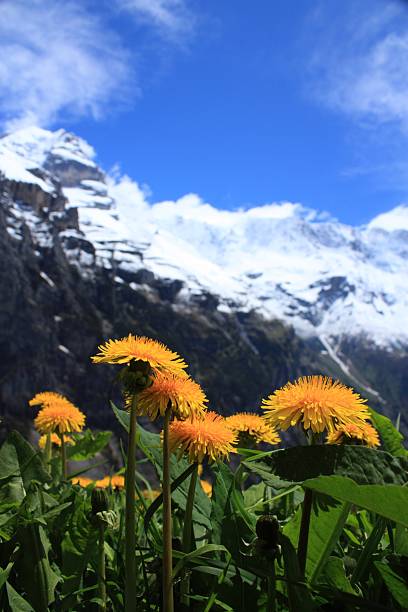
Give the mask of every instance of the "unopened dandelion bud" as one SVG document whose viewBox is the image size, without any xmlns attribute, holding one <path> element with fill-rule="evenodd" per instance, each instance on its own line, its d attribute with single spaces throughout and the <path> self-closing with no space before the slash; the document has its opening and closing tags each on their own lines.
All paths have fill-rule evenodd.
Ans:
<svg viewBox="0 0 408 612">
<path fill-rule="evenodd" d="M 279 521 L 275 515 L 262 515 L 258 520 L 256 524 L 256 531 L 258 538 L 268 544 L 269 548 L 274 548 L 278 546 L 279 525 Z"/>
<path fill-rule="evenodd" d="M 92 514 L 95 516 L 97 513 L 102 512 L 109 510 L 109 501 L 108 496 L 105 489 L 97 488 L 93 488 L 91 498 Z"/>
<path fill-rule="evenodd" d="M 141 360 L 132 360 L 121 372 L 119 375 L 125 390 L 125 394 L 133 395 L 140 392 L 149 387 L 152 383 L 152 375 L 153 373 L 149 363 Z"/>
</svg>

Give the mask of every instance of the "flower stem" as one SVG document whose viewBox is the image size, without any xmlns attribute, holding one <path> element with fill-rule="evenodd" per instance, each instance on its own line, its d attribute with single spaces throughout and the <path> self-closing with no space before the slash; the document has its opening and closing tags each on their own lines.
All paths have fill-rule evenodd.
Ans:
<svg viewBox="0 0 408 612">
<path fill-rule="evenodd" d="M 98 545 L 98 588 L 99 598 L 101 599 L 102 603 L 99 604 L 99 610 L 102 612 L 106 612 L 106 577 L 105 554 L 104 548 L 105 532 L 105 527 L 100 520 L 98 527 L 99 534 Z"/>
<path fill-rule="evenodd" d="M 172 572 L 172 528 L 171 505 L 170 472 L 169 432 L 169 426 L 172 408 L 168 407 L 165 414 L 164 420 L 163 443 L 163 481 L 162 485 L 163 493 L 163 612 L 174 612 Z"/>
<path fill-rule="evenodd" d="M 67 478 L 67 467 L 66 452 L 66 448 L 64 434 L 60 432 L 61 446 L 61 453 L 62 471 L 63 479 L 66 480 Z"/>
<path fill-rule="evenodd" d="M 182 543 L 183 545 L 183 551 L 186 555 L 191 551 L 193 528 L 192 517 L 197 479 L 198 471 L 198 465 L 197 462 L 191 475 L 187 499 L 186 508 L 184 516 L 183 537 Z M 183 603 L 188 606 L 189 602 L 188 597 L 190 580 L 188 575 L 185 575 L 181 585 L 181 595 Z"/>
<path fill-rule="evenodd" d="M 126 493 L 125 520 L 125 608 L 126 612 L 134 612 L 136 609 L 136 574 L 135 551 L 136 546 L 135 519 L 135 484 L 136 454 L 137 410 L 137 397 L 135 393 L 132 398 L 130 413 L 130 425 L 129 430 L 126 475 L 125 479 Z"/>
<path fill-rule="evenodd" d="M 51 433 L 47 433 L 46 436 L 45 455 L 45 462 L 49 465 L 51 461 L 52 454 L 52 450 Z"/>
<path fill-rule="evenodd" d="M 274 559 L 271 564 L 271 572 L 268 578 L 268 595 L 267 612 L 275 612 L 276 608 L 276 580 L 275 563 Z"/>
<path fill-rule="evenodd" d="M 308 540 L 313 496 L 313 491 L 309 489 L 305 489 L 304 499 L 302 506 L 302 513 L 298 545 L 298 558 L 300 570 L 304 575 L 306 566 L 307 554 Z"/>
</svg>

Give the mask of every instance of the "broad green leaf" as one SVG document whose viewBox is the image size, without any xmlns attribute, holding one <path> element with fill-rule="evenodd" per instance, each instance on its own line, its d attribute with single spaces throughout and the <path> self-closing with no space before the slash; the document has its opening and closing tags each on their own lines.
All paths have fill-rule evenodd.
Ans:
<svg viewBox="0 0 408 612">
<path fill-rule="evenodd" d="M 104 449 L 108 444 L 112 434 L 110 431 L 103 431 L 94 433 L 88 429 L 82 433 L 73 435 L 71 439 L 75 440 L 73 445 L 67 445 L 67 457 L 72 461 L 84 461 L 93 457 Z"/>
<path fill-rule="evenodd" d="M 404 446 L 403 441 L 404 439 L 402 435 L 394 426 L 389 418 L 376 412 L 370 408 L 370 416 L 374 427 L 378 430 L 384 450 L 396 456 L 408 456 L 408 451 Z"/>
<path fill-rule="evenodd" d="M 408 610 L 408 589 L 407 582 L 387 565 L 375 560 L 374 565 L 380 574 L 392 596 L 404 610 Z"/>
<path fill-rule="evenodd" d="M 20 545 L 20 553 L 16 564 L 19 580 L 19 587 L 27 594 L 27 598 L 31 605 L 37 610 L 41 612 L 47 610 L 50 603 L 54 601 L 55 597 L 54 592 L 59 579 L 51 567 L 49 559 L 49 553 L 51 546 L 47 535 L 43 527 L 37 523 L 32 522 L 25 527 L 20 527 L 17 533 L 17 539 Z"/>
<path fill-rule="evenodd" d="M 129 433 L 130 421 L 130 416 L 128 412 L 120 409 L 116 407 L 116 406 L 111 400 L 110 404 L 113 411 L 117 419 L 123 428 Z"/>
<path fill-rule="evenodd" d="M 43 463 L 38 450 L 33 448 L 23 437 L 19 432 L 13 430 L 6 441 L 13 445 L 17 454 L 20 472 L 23 480 L 24 487 L 27 489 L 31 482 L 36 481 L 42 483 L 50 482 L 51 478 Z"/>
<path fill-rule="evenodd" d="M 324 500 L 319 496 L 314 501 L 311 514 L 307 554 L 306 569 L 306 575 L 312 584 L 318 581 L 320 575 L 323 570 L 330 555 L 334 549 L 345 524 L 350 508 L 350 503 L 333 503 L 330 499 Z M 298 545 L 302 508 L 299 508 L 293 518 L 284 527 L 283 532 L 290 540 L 294 548 Z"/>
<path fill-rule="evenodd" d="M 343 592 L 349 593 L 355 595 L 356 593 L 351 585 L 349 580 L 346 575 L 344 565 L 342 559 L 338 557 L 331 556 L 327 560 L 324 569 L 324 578 L 331 587 Z"/>
<path fill-rule="evenodd" d="M 35 612 L 32 606 L 15 590 L 11 584 L 7 582 L 6 585 L 7 594 L 8 598 L 8 602 L 12 612 Z"/>
<path fill-rule="evenodd" d="M 403 555 L 408 557 L 408 528 L 403 526 L 400 524 L 396 524 L 395 531 L 394 545 L 396 554 Z"/>
<path fill-rule="evenodd" d="M 340 501 L 348 502 L 408 527 L 408 514 L 406 510 L 408 507 L 408 487 L 404 487 L 395 485 L 359 485 L 349 478 L 338 476 L 320 476 L 320 477 L 308 480 L 303 483 L 303 486 L 330 496 Z"/>
<path fill-rule="evenodd" d="M 286 481 L 300 482 L 323 475 L 326 476 L 333 475 L 349 477 L 359 484 L 404 484 L 408 482 L 408 457 L 395 457 L 388 453 L 361 446 L 344 445 L 316 445 L 314 446 L 303 446 L 275 451 L 261 461 L 245 462 L 245 467 L 254 471 L 256 466 L 258 474 L 262 476 L 259 470 L 273 474 Z"/>
<path fill-rule="evenodd" d="M 89 510 L 85 500 L 77 497 L 75 510 L 62 543 L 62 571 L 65 577 L 62 589 L 63 595 L 67 596 L 63 602 L 63 610 L 70 610 L 75 608 L 76 597 L 71 594 L 77 591 L 81 582 L 83 574 L 92 556 L 95 557 L 97 549 L 97 530 L 93 528 L 88 519 L 87 514 Z"/>
</svg>

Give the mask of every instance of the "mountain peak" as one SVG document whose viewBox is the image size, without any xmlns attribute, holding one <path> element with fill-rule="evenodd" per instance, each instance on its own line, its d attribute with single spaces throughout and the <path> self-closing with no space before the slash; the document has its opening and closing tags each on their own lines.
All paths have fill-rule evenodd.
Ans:
<svg viewBox="0 0 408 612">
<path fill-rule="evenodd" d="M 379 214 L 368 224 L 368 228 L 373 229 L 380 229 L 388 232 L 399 231 L 403 230 L 408 231 L 408 204 L 402 204 L 387 212 Z"/>
</svg>

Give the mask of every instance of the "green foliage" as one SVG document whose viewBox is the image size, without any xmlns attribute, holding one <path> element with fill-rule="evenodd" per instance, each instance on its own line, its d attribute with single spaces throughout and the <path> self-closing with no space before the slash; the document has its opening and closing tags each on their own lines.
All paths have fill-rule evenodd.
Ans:
<svg viewBox="0 0 408 612">
<path fill-rule="evenodd" d="M 406 509 L 408 506 L 408 487 L 393 485 L 357 485 L 354 481 L 349 478 L 338 476 L 330 477 L 326 476 L 321 477 L 305 481 L 304 486 L 316 491 L 330 496 L 340 501 L 351 503 L 368 510 L 402 525 L 408 528 L 408 516 Z"/>
<path fill-rule="evenodd" d="M 242 449 L 241 457 L 232 464 L 215 463 L 204 468 L 213 485 L 212 498 L 207 497 L 198 481 L 193 505 L 191 550 L 185 554 L 181 545 L 190 477 L 194 468 L 185 457 L 171 457 L 175 610 L 183 611 L 179 587 L 188 576 L 189 591 L 187 595 L 191 611 L 276 612 L 312 612 L 321 609 L 361 610 L 399 610 L 408 609 L 408 457 L 399 434 L 387 419 L 373 413 L 373 419 L 381 434 L 384 451 L 355 446 L 313 446 L 266 452 Z M 88 612 L 103 606 L 98 589 L 98 527 L 103 523 L 106 570 L 107 609 L 112 612 L 124 610 L 124 490 L 107 488 L 103 493 L 61 480 L 57 448 L 51 466 L 44 464 L 44 456 L 19 435 L 13 432 L 0 448 L 0 609 L 6 612 Z M 136 512 L 136 609 L 145 612 L 161 610 L 162 495 L 151 498 L 149 492 L 161 482 L 163 473 L 161 436 L 137 425 Z M 110 432 L 86 432 L 73 436 L 75 443 L 67 448 L 72 470 L 75 461 L 90 461 L 108 445 Z M 303 491 L 313 491 L 305 573 L 301 569 L 297 551 L 301 526 Z M 256 522 L 264 514 L 264 521 L 278 525 L 274 548 L 270 548 Z M 130 423 L 128 413 L 112 405 L 114 413 L 126 432 Z"/>
<path fill-rule="evenodd" d="M 243 462 L 247 468 L 263 477 L 264 481 L 272 487 L 282 488 L 293 482 L 300 483 L 318 476 L 325 476 L 334 475 L 345 476 L 360 484 L 404 484 L 408 482 L 408 456 L 394 457 L 389 453 L 361 446 L 315 445 L 278 450 L 258 461 L 249 461 Z M 281 480 L 275 480 L 269 476 L 265 479 L 266 474 L 273 475 Z"/>
<path fill-rule="evenodd" d="M 67 458 L 71 461 L 85 461 L 93 457 L 104 449 L 108 444 L 112 434 L 108 431 L 102 431 L 95 434 L 90 430 L 85 430 L 83 433 L 71 435 L 71 439 L 74 441 L 74 445 L 67 445 Z"/>
<path fill-rule="evenodd" d="M 401 456 L 408 457 L 408 450 L 404 447 L 402 434 L 396 429 L 389 418 L 376 412 L 376 411 L 370 408 L 370 416 L 374 426 L 378 431 L 380 435 L 382 446 L 386 451 L 396 456 Z"/>
</svg>

